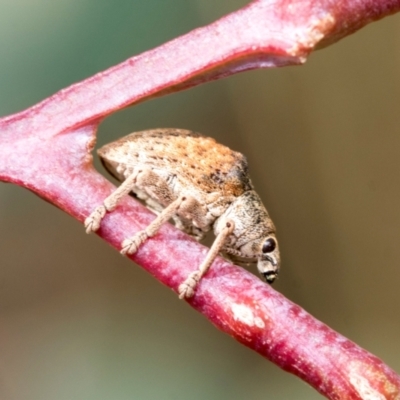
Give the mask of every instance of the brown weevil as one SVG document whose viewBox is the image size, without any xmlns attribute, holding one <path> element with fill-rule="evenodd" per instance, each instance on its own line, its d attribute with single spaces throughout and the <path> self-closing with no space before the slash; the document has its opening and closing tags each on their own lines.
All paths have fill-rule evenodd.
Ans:
<svg viewBox="0 0 400 400">
<path fill-rule="evenodd" d="M 257 268 L 267 282 L 272 283 L 277 276 L 280 265 L 280 255 L 274 225 L 259 196 L 255 191 L 249 176 L 246 158 L 240 153 L 218 143 L 213 139 L 187 130 L 162 128 L 133 133 L 99 149 L 98 153 L 105 168 L 123 183 L 95 209 L 85 221 L 86 233 L 97 231 L 105 214 L 114 210 L 119 200 L 131 191 L 157 214 L 153 222 L 143 230 L 123 241 L 121 254 L 133 254 L 146 239 L 155 235 L 162 225 L 172 218 L 176 226 L 199 240 L 213 227 L 216 238 L 204 260 L 196 271 L 192 273 L 179 287 L 179 298 L 193 296 L 196 285 L 211 265 L 217 255 L 222 251 L 237 263 L 257 263 Z"/>
</svg>

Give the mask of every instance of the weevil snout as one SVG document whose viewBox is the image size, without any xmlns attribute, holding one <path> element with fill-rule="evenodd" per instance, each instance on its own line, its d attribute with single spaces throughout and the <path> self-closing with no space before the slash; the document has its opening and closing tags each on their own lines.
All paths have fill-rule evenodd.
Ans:
<svg viewBox="0 0 400 400">
<path fill-rule="evenodd" d="M 262 273 L 262 274 L 264 278 L 267 283 L 272 284 L 276 279 L 278 275 L 277 272 L 273 271 L 269 271 Z"/>
<path fill-rule="evenodd" d="M 264 242 L 262 246 L 261 253 L 258 262 L 257 267 L 260 273 L 268 283 L 272 284 L 275 280 L 277 278 L 280 266 L 280 255 L 279 250 L 276 239 L 270 235 Z"/>
</svg>

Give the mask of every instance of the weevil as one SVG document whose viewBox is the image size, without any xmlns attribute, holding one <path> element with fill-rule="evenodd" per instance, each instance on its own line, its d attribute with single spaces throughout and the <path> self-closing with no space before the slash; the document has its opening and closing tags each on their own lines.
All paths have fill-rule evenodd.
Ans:
<svg viewBox="0 0 400 400">
<path fill-rule="evenodd" d="M 180 299 L 194 296 L 196 286 L 221 251 L 234 261 L 248 264 L 257 262 L 257 269 L 269 284 L 277 278 L 280 266 L 280 255 L 273 222 L 255 190 L 248 173 L 248 165 L 245 156 L 217 142 L 213 139 L 188 130 L 169 128 L 163 128 L 132 133 L 99 149 L 98 154 L 105 168 L 122 183 L 111 195 L 86 218 L 85 223 L 86 232 L 90 233 L 99 229 L 101 221 L 107 212 L 113 211 L 122 197 L 132 192 L 157 214 L 152 223 L 143 230 L 122 242 L 121 254 L 133 254 L 149 238 L 155 235 L 162 225 L 172 218 L 177 227 L 199 240 L 212 228 L 216 238 L 202 263 L 196 271 L 190 274 L 178 289 Z"/>
</svg>

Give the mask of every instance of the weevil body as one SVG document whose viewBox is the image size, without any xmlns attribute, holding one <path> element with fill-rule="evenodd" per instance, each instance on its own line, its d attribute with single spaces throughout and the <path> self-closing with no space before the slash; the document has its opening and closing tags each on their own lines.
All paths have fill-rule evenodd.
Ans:
<svg viewBox="0 0 400 400">
<path fill-rule="evenodd" d="M 243 263 L 257 263 L 257 267 L 268 283 L 272 283 L 277 276 L 280 265 L 279 249 L 275 235 L 275 227 L 253 186 L 249 176 L 246 158 L 240 153 L 231 150 L 212 139 L 187 130 L 175 129 L 156 129 L 133 133 L 99 149 L 98 153 L 105 168 L 123 184 L 105 200 L 102 206 L 97 207 L 85 221 L 86 231 L 89 233 L 98 229 L 101 221 L 107 211 L 112 211 L 122 197 L 130 192 L 134 192 L 148 207 L 157 213 L 157 217 L 146 229 L 123 241 L 121 254 L 133 254 L 147 238 L 155 235 L 162 225 L 172 217 L 177 227 L 200 240 L 212 227 L 216 238 L 205 259 L 197 271 L 191 274 L 179 287 L 180 298 L 193 296 L 197 283 L 206 272 L 217 255 L 223 251 L 236 261 Z"/>
</svg>

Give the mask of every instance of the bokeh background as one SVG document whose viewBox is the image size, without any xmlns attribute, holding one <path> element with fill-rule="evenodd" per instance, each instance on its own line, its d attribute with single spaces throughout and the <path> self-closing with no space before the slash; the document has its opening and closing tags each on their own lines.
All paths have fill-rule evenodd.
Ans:
<svg viewBox="0 0 400 400">
<path fill-rule="evenodd" d="M 98 141 L 100 145 L 133 131 L 157 127 L 187 128 L 210 135 L 248 156 L 252 178 L 277 226 L 283 257 L 282 273 L 275 288 L 321 320 L 375 354 L 400 373 L 400 185 L 399 174 L 400 136 L 400 14 L 373 24 L 340 42 L 311 56 L 306 66 L 252 71 L 141 104 L 115 114 L 101 124 Z M 0 183 L 0 398 L 9 400 L 124 399 L 321 399 L 320 395 L 303 383 L 224 335 L 170 291 L 95 236 L 87 236 L 79 223 L 23 188 Z M 0 0 L 0 115 L 8 115 L 28 107 L 71 84 L 215 19 L 246 4 L 244 0 L 220 0 L 216 2 L 197 0 L 55 0 Z"/>
</svg>

